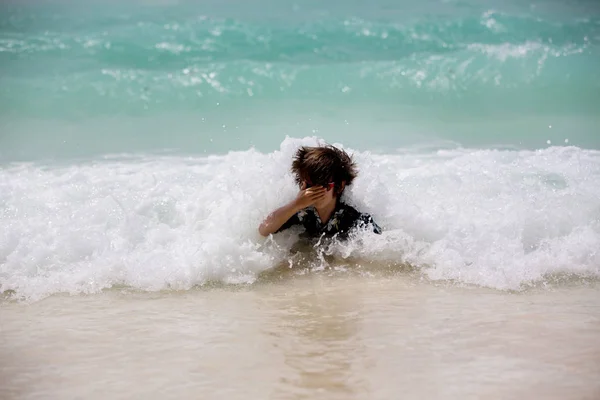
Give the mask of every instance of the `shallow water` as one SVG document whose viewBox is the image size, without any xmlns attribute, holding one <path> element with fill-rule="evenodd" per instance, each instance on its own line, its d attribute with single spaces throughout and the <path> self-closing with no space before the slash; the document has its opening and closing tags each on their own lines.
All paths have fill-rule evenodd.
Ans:
<svg viewBox="0 0 600 400">
<path fill-rule="evenodd" d="M 154 293 L 118 290 L 87 296 L 57 295 L 32 304 L 2 303 L 0 310 L 2 323 L 0 354 L 3 361 L 0 371 L 6 399 L 62 398 L 113 399 L 143 398 L 312 399 L 387 399 L 391 398 L 468 399 L 544 398 L 549 399 L 596 399 L 600 393 L 600 302 L 598 283 L 532 289 L 519 294 L 483 289 L 430 284 L 404 274 L 367 278 L 314 273 L 242 287 Z"/>
</svg>

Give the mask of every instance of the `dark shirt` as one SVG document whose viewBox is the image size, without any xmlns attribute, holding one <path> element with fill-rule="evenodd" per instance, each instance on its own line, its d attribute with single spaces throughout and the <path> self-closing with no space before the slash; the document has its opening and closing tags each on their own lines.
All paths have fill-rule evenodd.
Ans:
<svg viewBox="0 0 600 400">
<path fill-rule="evenodd" d="M 375 234 L 381 234 L 382 230 L 373 220 L 369 214 L 361 213 L 354 208 L 338 200 L 336 208 L 327 222 L 323 224 L 315 208 L 309 207 L 298 212 L 282 225 L 278 232 L 285 230 L 295 225 L 299 225 L 303 226 L 307 235 L 313 237 L 318 237 L 322 235 L 329 237 L 336 236 L 345 240 L 354 229 L 360 229 L 371 228 Z"/>
</svg>

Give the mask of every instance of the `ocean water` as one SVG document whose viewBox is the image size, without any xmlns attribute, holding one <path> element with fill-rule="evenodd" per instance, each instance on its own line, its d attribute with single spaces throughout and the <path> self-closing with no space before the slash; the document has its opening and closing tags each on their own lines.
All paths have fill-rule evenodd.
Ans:
<svg viewBox="0 0 600 400">
<path fill-rule="evenodd" d="M 562 281 L 600 278 L 600 14 L 598 1 L 386 1 L 184 1 L 80 2 L 74 1 L 4 1 L 0 6 L 0 291 L 30 301 L 58 293 L 91 293 L 117 286 L 150 291 L 187 289 L 208 284 L 253 284 L 263 272 L 282 264 L 360 274 L 366 278 L 378 270 L 408 268 L 423 279 L 512 290 Z M 273 208 L 292 198 L 296 192 L 289 170 L 290 158 L 299 144 L 336 143 L 354 153 L 361 175 L 346 193 L 347 201 L 372 214 L 385 231 L 381 236 L 365 234 L 348 243 L 313 250 L 307 261 L 290 254 L 296 238 L 293 232 L 263 240 L 255 230 L 263 217 Z"/>
</svg>

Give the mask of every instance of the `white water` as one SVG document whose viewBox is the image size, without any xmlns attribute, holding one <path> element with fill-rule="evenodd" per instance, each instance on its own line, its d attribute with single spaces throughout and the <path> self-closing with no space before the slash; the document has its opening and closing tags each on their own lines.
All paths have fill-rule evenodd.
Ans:
<svg viewBox="0 0 600 400">
<path fill-rule="evenodd" d="M 14 291 L 18 297 L 33 300 L 58 292 L 95 292 L 120 284 L 144 290 L 185 289 L 211 281 L 230 283 L 252 283 L 258 274 L 287 259 L 295 238 L 293 232 L 278 235 L 275 240 L 263 239 L 256 233 L 259 222 L 270 210 L 295 196 L 296 189 L 289 171 L 290 158 L 299 144 L 315 144 L 314 138 L 284 140 L 279 151 L 265 155 L 253 150 L 203 158 L 175 156 L 122 156 L 68 164 L 25 163 L 5 165 L 0 174 L 0 292 Z M 341 263 L 361 263 L 368 274 L 369 265 L 410 263 L 430 279 L 449 279 L 500 289 L 518 289 L 557 274 L 600 278 L 600 152 L 572 147 L 553 147 L 538 151 L 478 150 L 403 151 L 384 156 L 355 152 L 361 172 L 354 185 L 346 192 L 347 201 L 372 214 L 385 231 L 383 235 L 365 234 L 351 242 L 326 249 Z"/>
</svg>

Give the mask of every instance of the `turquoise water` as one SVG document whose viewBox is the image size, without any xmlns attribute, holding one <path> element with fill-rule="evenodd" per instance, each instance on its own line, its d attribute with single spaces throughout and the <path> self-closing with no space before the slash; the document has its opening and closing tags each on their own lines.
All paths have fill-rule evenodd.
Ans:
<svg viewBox="0 0 600 400">
<path fill-rule="evenodd" d="M 190 153 L 218 153 L 255 147 L 264 151 L 274 151 L 285 137 L 317 136 L 366 150 L 386 151 L 411 145 L 543 148 L 550 143 L 600 149 L 600 8 L 596 1 L 547 1 L 539 3 L 476 1 L 377 1 L 370 3 L 351 1 L 264 1 L 251 3 L 231 0 L 202 2 L 162 1 L 94 2 L 36 1 L 3 3 L 0 18 L 0 156 L 4 161 L 98 155 L 103 153 L 169 150 Z"/>
<path fill-rule="evenodd" d="M 0 9 L 0 292 L 34 300 L 57 292 L 88 293 L 119 285 L 145 290 L 186 289 L 209 282 L 254 283 L 259 273 L 280 264 L 299 264 L 290 254 L 296 236 L 284 234 L 265 240 L 257 234 L 258 223 L 272 210 L 297 194 L 289 170 L 291 157 L 299 144 L 337 143 L 353 153 L 361 172 L 345 193 L 346 201 L 373 215 L 384 230 L 382 236 L 359 235 L 354 241 L 326 248 L 306 267 L 323 270 L 332 256 L 336 270 L 348 267 L 369 276 L 369 268 L 390 268 L 410 264 L 426 278 L 515 290 L 542 283 L 600 277 L 600 8 L 598 1 L 387 1 L 210 1 L 194 2 L 159 0 L 116 2 L 35 1 L 3 2 Z"/>
</svg>

